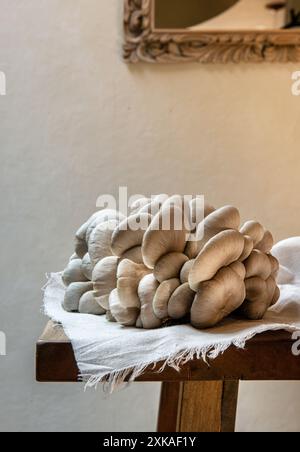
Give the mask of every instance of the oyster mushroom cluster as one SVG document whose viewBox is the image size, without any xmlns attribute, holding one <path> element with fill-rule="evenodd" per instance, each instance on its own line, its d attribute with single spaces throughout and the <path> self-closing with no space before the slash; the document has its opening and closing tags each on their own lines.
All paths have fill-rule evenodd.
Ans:
<svg viewBox="0 0 300 452">
<path fill-rule="evenodd" d="M 235 207 L 227 206 L 217 209 L 208 204 L 203 205 L 197 198 L 190 202 L 179 196 L 160 195 L 152 199 L 141 198 L 132 205 L 131 214 L 127 217 L 114 210 L 103 210 L 96 213 L 77 231 L 75 242 L 75 252 L 62 275 L 66 290 L 63 306 L 67 311 L 107 316 L 108 320 L 117 322 L 121 325 L 149 329 L 159 328 L 169 322 L 189 322 L 196 328 L 201 329 L 213 327 L 230 315 L 234 314 L 252 320 L 262 319 L 268 309 L 278 301 L 280 294 L 276 281 L 280 263 L 270 254 L 274 241 L 271 233 L 258 222 L 250 221 L 242 225 L 239 211 Z"/>
</svg>

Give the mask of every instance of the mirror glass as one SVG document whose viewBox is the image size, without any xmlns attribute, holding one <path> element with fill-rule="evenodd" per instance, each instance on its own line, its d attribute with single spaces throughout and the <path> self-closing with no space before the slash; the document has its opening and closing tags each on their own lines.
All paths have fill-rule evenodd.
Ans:
<svg viewBox="0 0 300 452">
<path fill-rule="evenodd" d="M 155 14 L 155 29 L 181 29 L 194 31 L 259 30 L 300 29 L 300 0 L 279 0 L 275 1 L 267 0 L 154 0 Z"/>
</svg>

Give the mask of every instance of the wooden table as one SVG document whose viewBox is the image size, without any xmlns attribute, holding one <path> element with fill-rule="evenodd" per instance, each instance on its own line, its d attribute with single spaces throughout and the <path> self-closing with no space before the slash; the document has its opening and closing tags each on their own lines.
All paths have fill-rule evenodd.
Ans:
<svg viewBox="0 0 300 452">
<path fill-rule="evenodd" d="M 162 382 L 161 399 L 158 420 L 158 432 L 232 432 L 235 428 L 236 412 L 239 384 L 240 380 L 264 381 L 287 380 L 285 381 L 300 380 L 300 358 L 292 354 L 293 341 L 290 333 L 280 332 L 263 334 L 256 337 L 247 343 L 246 349 L 242 350 L 232 347 L 222 355 L 210 362 L 209 366 L 201 360 L 193 360 L 183 366 L 179 372 L 167 367 L 163 373 L 156 373 L 155 369 L 150 368 L 136 381 L 143 382 Z M 70 340 L 66 336 L 62 327 L 55 327 L 50 321 L 37 343 L 36 368 L 36 377 L 38 382 L 78 382 L 78 369 Z"/>
</svg>

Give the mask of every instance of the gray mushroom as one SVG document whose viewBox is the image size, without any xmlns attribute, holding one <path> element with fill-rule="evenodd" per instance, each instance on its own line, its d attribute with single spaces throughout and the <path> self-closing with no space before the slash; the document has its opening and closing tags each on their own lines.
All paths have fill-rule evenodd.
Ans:
<svg viewBox="0 0 300 452">
<path fill-rule="evenodd" d="M 219 233 L 209 240 L 196 259 L 189 275 L 189 283 L 192 290 L 197 291 L 200 283 L 212 279 L 221 268 L 229 265 L 238 260 L 244 249 L 244 238 L 237 230 L 228 230 Z"/>
<path fill-rule="evenodd" d="M 264 234 L 263 239 L 257 244 L 255 248 L 259 250 L 264 253 L 270 253 L 274 245 L 274 240 L 273 236 L 270 231 L 266 231 Z"/>
<path fill-rule="evenodd" d="M 114 289 L 110 294 L 109 303 L 110 311 L 112 315 L 120 325 L 127 326 L 135 326 L 140 313 L 140 309 L 135 307 L 125 307 L 121 302 L 118 293 L 118 289 Z"/>
<path fill-rule="evenodd" d="M 240 216 L 239 211 L 235 207 L 229 206 L 225 206 L 215 211 L 210 214 L 198 225 L 196 235 L 196 240 L 188 242 L 185 250 L 185 254 L 191 259 L 195 259 L 206 244 L 207 244 L 209 240 L 219 233 L 226 230 L 238 230 L 240 223 Z"/>
<path fill-rule="evenodd" d="M 63 304 L 64 309 L 69 312 L 77 312 L 79 309 L 79 305 L 81 297 L 87 292 L 91 291 L 93 288 L 93 284 L 90 282 L 76 282 L 69 285 L 65 293 L 65 296 Z"/>
<path fill-rule="evenodd" d="M 131 249 L 142 245 L 143 238 L 146 231 L 151 221 L 151 217 L 148 213 L 136 214 L 129 217 L 120 223 L 113 233 L 111 243 L 111 248 L 114 254 L 115 255 L 121 257 L 125 253 Z"/>
<path fill-rule="evenodd" d="M 142 250 L 141 246 L 137 246 L 135 247 L 130 249 L 123 254 L 122 253 L 121 259 L 126 259 L 131 261 L 137 264 L 143 264 L 143 261 Z"/>
<path fill-rule="evenodd" d="M 92 263 L 91 262 L 90 256 L 89 253 L 87 253 L 82 260 L 82 271 L 87 280 L 91 281 L 92 279 L 93 268 L 94 268 Z"/>
<path fill-rule="evenodd" d="M 265 280 L 257 276 L 248 279 L 245 281 L 246 291 L 246 299 L 238 311 L 250 320 L 259 320 L 263 318 L 267 310 L 279 300 L 280 292 L 275 280 L 271 277 Z"/>
<path fill-rule="evenodd" d="M 75 282 L 84 282 L 88 281 L 88 280 L 84 274 L 82 268 L 82 260 L 80 259 L 75 259 L 70 261 L 67 267 L 64 271 L 62 277 L 63 283 L 67 286 Z"/>
<path fill-rule="evenodd" d="M 93 284 L 94 290 L 94 295 L 98 303 L 105 309 L 109 309 L 109 296 L 112 290 L 114 290 L 117 286 L 117 271 L 119 260 L 119 258 L 115 256 L 111 256 L 103 259 L 95 266 L 92 277 Z"/>
<path fill-rule="evenodd" d="M 133 309 L 129 312 L 136 313 L 136 317 L 132 321 L 133 325 L 136 321 L 141 307 L 141 305 L 138 293 L 138 289 L 140 282 L 144 277 L 150 273 L 149 269 L 143 264 L 136 264 L 133 262 L 128 260 L 124 260 L 118 265 L 117 277 L 117 281 L 118 297 L 122 306 L 126 309 Z"/>
<path fill-rule="evenodd" d="M 173 293 L 170 298 L 168 305 L 168 316 L 175 320 L 179 320 L 183 318 L 189 314 L 194 300 L 196 296 L 195 291 L 191 290 L 188 283 L 186 283 L 179 286 Z"/>
<path fill-rule="evenodd" d="M 269 257 L 265 254 L 257 250 L 253 250 L 253 251 L 247 260 L 243 261 L 246 269 L 246 279 L 258 276 L 264 280 L 267 280 L 271 276 L 272 272 L 272 265 Z"/>
<path fill-rule="evenodd" d="M 100 261 L 106 257 L 112 256 L 113 254 L 111 247 L 111 241 L 113 233 L 119 224 L 119 220 L 113 219 L 106 222 L 98 224 L 94 229 L 91 235 L 89 240 L 88 249 L 92 264 L 94 266 Z"/>
<path fill-rule="evenodd" d="M 149 274 L 144 277 L 139 284 L 138 293 L 141 304 L 141 321 L 144 329 L 152 329 L 159 328 L 162 324 L 161 320 L 157 318 L 154 312 L 153 307 L 153 301 L 154 297 L 159 285 L 153 274 Z"/>
<path fill-rule="evenodd" d="M 168 318 L 168 304 L 171 297 L 174 292 L 180 285 L 180 279 L 172 279 L 162 282 L 157 289 L 153 301 L 153 309 L 155 316 L 159 319 L 164 320 Z"/>
<path fill-rule="evenodd" d="M 182 284 L 184 284 L 188 282 L 189 280 L 189 275 L 192 269 L 195 262 L 195 259 L 191 259 L 193 260 L 188 260 L 183 266 L 180 273 L 180 279 Z"/>
<path fill-rule="evenodd" d="M 209 281 L 201 283 L 191 309 L 191 322 L 194 327 L 201 329 L 209 328 L 214 326 L 241 306 L 245 299 L 246 293 L 244 281 L 237 272 L 229 266 L 218 271 L 214 278 Z"/>
<path fill-rule="evenodd" d="M 259 223 L 255 221 L 248 221 L 241 227 L 240 232 L 244 235 L 249 236 L 253 239 L 254 247 L 263 239 L 265 232 L 265 230 L 263 226 Z"/>
<path fill-rule="evenodd" d="M 168 207 L 167 205 L 166 209 L 163 208 L 154 218 L 151 223 L 144 236 L 142 247 L 142 252 L 145 265 L 149 268 L 153 269 L 162 256 L 174 252 L 183 253 L 184 249 L 185 249 L 186 239 L 188 232 L 186 229 L 177 229 L 177 223 L 182 222 L 182 211 L 176 207 Z"/>
<path fill-rule="evenodd" d="M 154 268 L 154 275 L 159 282 L 161 283 L 164 281 L 179 277 L 181 271 L 184 264 L 188 261 L 188 257 L 185 254 L 173 252 L 165 255 L 159 259 Z"/>
<path fill-rule="evenodd" d="M 83 314 L 98 315 L 104 315 L 106 312 L 97 302 L 94 296 L 94 292 L 93 291 L 89 291 L 89 292 L 84 293 L 80 299 L 79 304 L 79 312 Z"/>
</svg>

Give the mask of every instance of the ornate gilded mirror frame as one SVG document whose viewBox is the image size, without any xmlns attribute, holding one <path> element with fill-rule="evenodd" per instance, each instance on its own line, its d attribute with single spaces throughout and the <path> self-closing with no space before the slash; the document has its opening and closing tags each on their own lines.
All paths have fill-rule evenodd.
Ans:
<svg viewBox="0 0 300 452">
<path fill-rule="evenodd" d="M 124 58 L 126 62 L 131 63 L 143 62 L 156 63 L 199 62 L 204 63 L 253 62 L 300 62 L 300 30 L 246 31 L 211 31 L 159 30 L 155 28 L 155 0 L 124 0 L 125 4 L 124 11 L 125 40 L 124 47 Z"/>
</svg>

